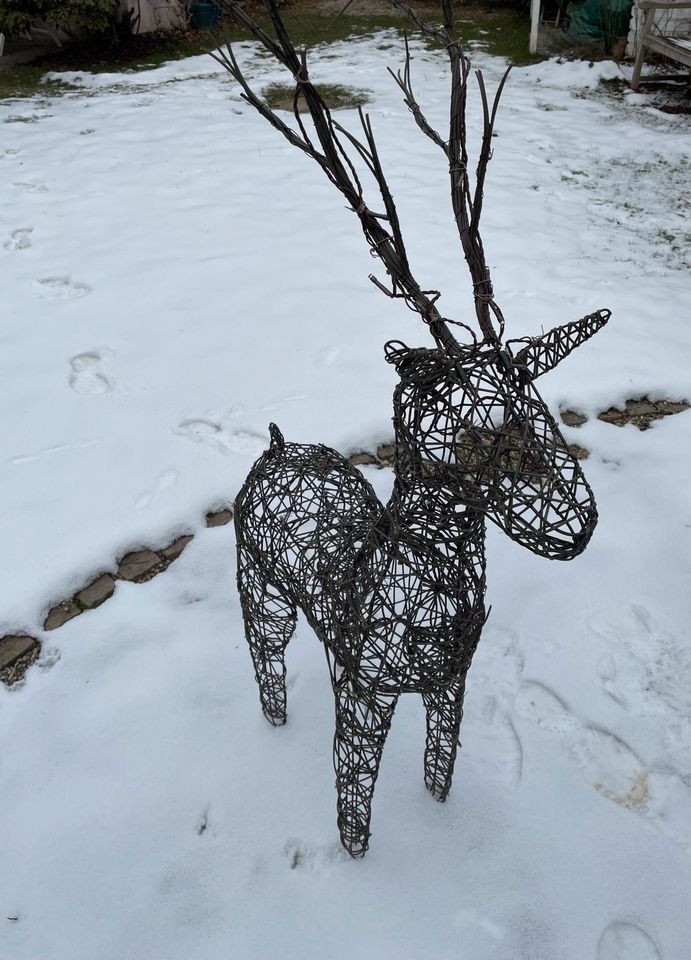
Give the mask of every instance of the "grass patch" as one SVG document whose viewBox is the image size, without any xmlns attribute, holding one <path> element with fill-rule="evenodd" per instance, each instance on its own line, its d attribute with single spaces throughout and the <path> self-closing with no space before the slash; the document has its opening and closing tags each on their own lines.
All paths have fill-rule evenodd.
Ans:
<svg viewBox="0 0 691 960">
<path fill-rule="evenodd" d="M 356 108 L 369 102 L 371 98 L 368 92 L 364 90 L 341 85 L 323 84 L 317 84 L 316 89 L 330 110 Z M 264 89 L 263 96 L 269 106 L 274 109 L 293 111 L 294 94 L 295 86 L 274 83 Z M 306 108 L 305 100 L 301 97 L 298 102 L 298 110 L 303 103 Z"/>
<path fill-rule="evenodd" d="M 54 51 L 31 63 L 0 70 L 0 99 L 26 97 L 41 93 L 54 95 L 77 89 L 73 85 L 56 80 L 46 83 L 42 79 L 46 72 L 72 70 L 91 72 L 129 72 L 150 69 L 168 61 L 205 54 L 230 41 L 245 41 L 249 37 L 227 18 L 211 29 L 202 31 L 184 30 L 168 33 L 139 35 L 119 47 L 105 42 L 76 43 Z M 286 10 L 283 15 L 288 30 L 296 45 L 310 47 L 371 35 L 380 29 L 393 29 L 401 36 L 401 43 L 392 42 L 391 58 L 393 67 L 402 60 L 402 38 L 404 30 L 416 36 L 416 28 L 402 14 L 342 15 L 333 22 L 333 15 L 314 11 Z M 519 65 L 537 61 L 528 52 L 528 21 L 524 14 L 513 9 L 471 5 L 465 7 L 456 24 L 457 33 L 472 56 L 473 50 L 481 50 L 504 57 L 509 61 Z M 439 20 L 436 8 L 420 11 L 434 21 Z M 271 29 L 266 17 L 258 16 L 258 21 L 267 31 Z"/>
<path fill-rule="evenodd" d="M 0 69 L 0 99 L 12 99 L 29 97 L 44 89 L 40 79 L 45 71 L 34 63 L 30 65 L 22 65 L 11 68 Z"/>
</svg>

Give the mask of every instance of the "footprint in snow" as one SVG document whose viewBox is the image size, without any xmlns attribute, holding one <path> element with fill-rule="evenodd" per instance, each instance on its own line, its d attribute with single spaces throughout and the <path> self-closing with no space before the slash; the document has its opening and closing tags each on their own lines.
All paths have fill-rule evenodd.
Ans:
<svg viewBox="0 0 691 960">
<path fill-rule="evenodd" d="M 458 929 L 463 930 L 469 928 L 481 931 L 494 941 L 499 942 L 505 939 L 505 932 L 503 928 L 489 917 L 474 908 L 462 908 L 453 917 L 453 925 Z"/>
<path fill-rule="evenodd" d="M 291 870 L 300 869 L 307 869 L 311 871 L 318 871 L 324 868 L 342 863 L 350 862 L 350 858 L 339 842 L 321 846 L 310 846 L 298 838 L 290 838 L 285 845 L 283 851 Z"/>
<path fill-rule="evenodd" d="M 646 812 L 651 798 L 651 788 L 649 772 L 641 760 L 624 741 L 609 732 L 589 726 L 575 716 L 557 694 L 541 683 L 525 680 L 516 698 L 515 707 L 517 715 L 559 738 L 571 758 L 576 761 L 585 779 L 607 799 L 637 812 Z"/>
<path fill-rule="evenodd" d="M 12 251 L 26 249 L 31 247 L 31 242 L 30 235 L 33 231 L 33 227 L 18 228 L 11 232 L 10 237 L 3 245 L 5 250 Z"/>
<path fill-rule="evenodd" d="M 617 703 L 629 710 L 649 714 L 672 713 L 688 720 L 691 715 L 691 685 L 687 682 L 691 672 L 691 650 L 688 643 L 665 630 L 642 604 L 634 604 L 610 613 L 605 617 L 591 619 L 589 626 L 598 636 L 602 637 L 611 653 L 606 655 L 600 663 L 599 671 L 604 691 Z"/>
<path fill-rule="evenodd" d="M 41 671 L 46 672 L 50 670 L 60 661 L 61 657 L 60 651 L 55 647 L 47 646 L 42 649 L 40 658 L 37 662 L 37 665 Z"/>
<path fill-rule="evenodd" d="M 257 408 L 259 412 L 264 413 L 272 412 L 278 410 L 282 410 L 285 404 L 291 402 L 297 402 L 302 401 L 308 398 L 308 395 L 304 394 L 294 394 L 283 396 Z"/>
<path fill-rule="evenodd" d="M 68 277 L 47 277 L 34 281 L 33 285 L 37 295 L 42 299 L 57 301 L 63 301 L 75 299 L 85 296 L 91 292 L 89 287 L 85 284 L 72 282 Z"/>
<path fill-rule="evenodd" d="M 71 372 L 69 380 L 70 387 L 76 392 L 83 395 L 95 395 L 110 392 L 113 388 L 113 382 L 101 369 L 103 358 L 99 353 L 94 351 L 80 354 L 75 356 L 70 360 Z"/>
<path fill-rule="evenodd" d="M 318 349 L 317 354 L 317 359 L 319 363 L 326 366 L 330 366 L 336 363 L 342 351 L 340 346 L 332 345 L 334 346 L 325 346 Z"/>
<path fill-rule="evenodd" d="M 45 184 L 33 182 L 16 182 L 12 185 L 27 192 L 34 193 L 44 193 L 49 191 Z"/>
<path fill-rule="evenodd" d="M 522 742 L 510 717 L 502 713 L 496 716 L 479 730 L 469 730 L 463 741 L 463 758 L 481 768 L 483 779 L 489 772 L 499 782 L 512 789 L 517 788 L 522 780 L 524 759 Z"/>
<path fill-rule="evenodd" d="M 509 631 L 491 629 L 478 649 L 473 662 L 474 682 L 467 694 L 464 724 L 462 728 L 463 744 L 463 761 L 481 767 L 485 777 L 490 771 L 496 780 L 514 789 L 521 782 L 523 766 L 523 747 L 511 717 L 511 711 L 524 667 L 524 658 L 515 635 Z"/>
<path fill-rule="evenodd" d="M 161 474 L 152 490 L 150 490 L 141 495 L 135 502 L 135 508 L 140 510 L 148 507 L 155 498 L 176 484 L 178 477 L 178 472 L 173 469 L 168 469 Z"/>
<path fill-rule="evenodd" d="M 34 452 L 26 454 L 21 454 L 11 458 L 10 462 L 14 465 L 20 465 L 35 462 L 43 457 L 61 454 L 68 451 L 84 449 L 98 444 L 99 440 L 89 440 L 81 442 L 56 445 L 52 447 L 44 448 Z"/>
<path fill-rule="evenodd" d="M 626 922 L 613 922 L 603 932 L 598 943 L 596 960 L 661 960 L 662 954 L 653 940 L 640 926 Z"/>
<path fill-rule="evenodd" d="M 649 815 L 650 821 L 664 834 L 691 853 L 691 791 L 688 778 L 680 776 L 677 770 L 667 768 L 652 770 L 651 775 L 651 801 Z"/>
<path fill-rule="evenodd" d="M 237 430 L 227 431 L 218 423 L 204 419 L 189 419 L 181 422 L 175 430 L 177 434 L 195 442 L 214 448 L 222 453 L 247 454 L 257 456 L 268 447 L 268 437 L 249 431 Z"/>
<path fill-rule="evenodd" d="M 667 629 L 641 604 L 610 608 L 604 613 L 590 618 L 589 627 L 603 642 L 606 652 L 598 664 L 598 671 L 603 690 L 607 696 L 630 715 L 647 718 L 662 735 L 664 743 L 661 761 L 678 772 L 691 784 L 691 650 L 684 638 Z"/>
<path fill-rule="evenodd" d="M 606 798 L 643 816 L 654 827 L 687 850 L 691 852 L 691 791 L 688 779 L 673 768 L 658 763 L 650 770 L 621 738 L 607 731 L 591 727 L 572 714 L 562 700 L 547 687 L 537 682 L 524 681 L 515 702 L 516 714 L 560 739 L 567 753 L 578 765 L 585 779 Z"/>
</svg>

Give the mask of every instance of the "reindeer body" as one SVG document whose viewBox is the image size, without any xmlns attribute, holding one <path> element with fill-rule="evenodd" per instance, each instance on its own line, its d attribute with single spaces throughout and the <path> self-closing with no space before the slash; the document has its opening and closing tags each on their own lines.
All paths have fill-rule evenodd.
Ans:
<svg viewBox="0 0 691 960">
<path fill-rule="evenodd" d="M 286 722 L 285 648 L 295 627 L 297 609 L 301 609 L 325 648 L 337 707 L 334 758 L 338 796 L 338 823 L 343 845 L 354 858 L 363 855 L 368 848 L 372 798 L 384 744 L 400 692 L 421 692 L 427 710 L 426 785 L 440 801 L 445 799 L 451 784 L 461 719 L 466 674 L 484 622 L 484 518 L 473 508 L 461 505 L 453 495 L 439 497 L 421 511 L 418 483 L 397 476 L 390 501 L 383 507 L 363 475 L 338 453 L 323 446 L 286 444 L 273 424 L 271 448 L 257 461 L 237 499 L 235 516 L 238 550 L 238 588 L 264 716 L 275 726 Z"/>
<path fill-rule="evenodd" d="M 248 593 L 248 585 L 272 585 L 292 612 L 299 608 L 355 689 L 372 694 L 443 691 L 467 669 L 484 620 L 484 516 L 449 492 L 445 497 L 421 498 L 420 481 L 397 474 L 392 495 L 385 507 L 357 468 L 335 451 L 323 446 L 286 444 L 275 426 L 271 424 L 272 446 L 256 463 L 235 504 L 241 598 Z"/>
</svg>

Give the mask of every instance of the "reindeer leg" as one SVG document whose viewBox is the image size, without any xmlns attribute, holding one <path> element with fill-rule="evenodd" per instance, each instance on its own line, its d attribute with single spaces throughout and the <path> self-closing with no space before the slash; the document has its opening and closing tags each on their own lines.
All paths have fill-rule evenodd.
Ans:
<svg viewBox="0 0 691 960">
<path fill-rule="evenodd" d="M 238 583 L 246 636 L 255 669 L 255 677 L 259 686 L 261 707 L 265 717 L 273 726 L 283 725 L 286 721 L 286 672 L 284 655 L 286 646 L 292 635 L 296 624 L 296 607 L 259 573 L 251 560 L 246 560 L 239 550 Z"/>
<path fill-rule="evenodd" d="M 336 773 L 338 823 L 342 845 L 354 859 L 363 856 L 368 849 L 370 832 L 371 804 L 383 748 L 390 726 L 398 696 L 379 695 L 366 700 L 355 695 L 344 672 L 334 684 L 336 701 L 336 729 L 334 741 L 334 765 Z"/>
<path fill-rule="evenodd" d="M 455 761 L 459 742 L 459 733 L 462 716 L 466 673 L 464 672 L 446 689 L 432 693 L 422 694 L 427 714 L 427 735 L 424 761 L 425 785 L 439 802 L 445 801 L 451 786 Z"/>
</svg>

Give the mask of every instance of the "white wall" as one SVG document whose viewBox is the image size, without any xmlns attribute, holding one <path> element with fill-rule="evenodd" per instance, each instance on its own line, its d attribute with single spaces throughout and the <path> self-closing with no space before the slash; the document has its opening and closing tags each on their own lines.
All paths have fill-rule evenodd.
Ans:
<svg viewBox="0 0 691 960">
<path fill-rule="evenodd" d="M 687 7 L 686 9 L 672 10 L 656 10 L 653 30 L 667 36 L 678 35 L 688 35 L 691 30 L 691 8 Z M 644 14 L 634 2 L 627 41 L 626 55 L 632 58 L 635 54 L 637 33 L 642 27 Z"/>
<path fill-rule="evenodd" d="M 134 9 L 135 15 L 139 15 L 138 33 L 144 33 L 159 30 L 165 30 L 184 26 L 187 20 L 186 5 L 182 0 L 120 0 L 121 10 Z"/>
</svg>

